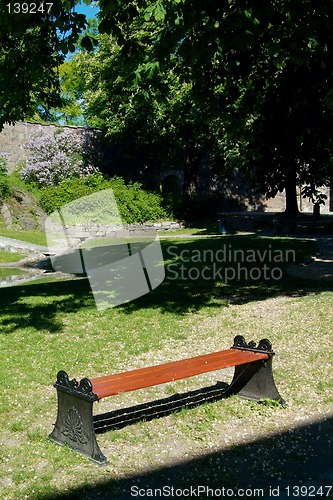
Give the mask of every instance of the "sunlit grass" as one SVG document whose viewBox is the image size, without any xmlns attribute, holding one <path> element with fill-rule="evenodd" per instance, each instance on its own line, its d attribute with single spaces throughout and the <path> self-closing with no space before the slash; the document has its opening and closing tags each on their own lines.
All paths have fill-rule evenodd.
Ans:
<svg viewBox="0 0 333 500">
<path fill-rule="evenodd" d="M 1 268 L 0 271 L 0 280 L 11 276 L 20 276 L 27 273 L 24 270 L 15 268 Z"/>
<path fill-rule="evenodd" d="M 26 231 L 6 228 L 4 227 L 0 227 L 0 236 L 5 236 L 3 237 L 11 238 L 27 242 L 43 246 L 47 245 L 46 235 L 43 231 L 34 230 Z"/>
<path fill-rule="evenodd" d="M 9 252 L 4 250 L 0 250 L 0 263 L 7 263 L 14 262 L 18 262 L 24 258 L 25 256 L 26 258 L 26 254 L 24 254 L 16 252 Z"/>
</svg>

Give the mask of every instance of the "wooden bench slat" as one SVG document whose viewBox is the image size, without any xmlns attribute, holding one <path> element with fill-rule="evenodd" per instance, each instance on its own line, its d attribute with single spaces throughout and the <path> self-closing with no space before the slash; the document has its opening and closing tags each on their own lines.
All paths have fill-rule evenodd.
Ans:
<svg viewBox="0 0 333 500">
<path fill-rule="evenodd" d="M 91 379 L 93 393 L 97 395 L 98 399 L 118 394 L 173 381 L 212 371 L 226 368 L 230 366 L 235 366 L 245 364 L 250 362 L 269 359 L 271 354 L 264 352 L 257 352 L 233 349 L 226 350 L 177 361 L 134 370 L 123 373 L 119 373 L 107 376 Z"/>
</svg>

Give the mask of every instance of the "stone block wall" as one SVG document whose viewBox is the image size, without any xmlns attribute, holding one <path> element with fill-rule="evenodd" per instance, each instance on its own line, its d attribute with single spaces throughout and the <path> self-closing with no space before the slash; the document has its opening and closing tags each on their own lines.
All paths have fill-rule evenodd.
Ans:
<svg viewBox="0 0 333 500">
<path fill-rule="evenodd" d="M 285 192 L 283 191 L 282 193 L 278 193 L 275 197 L 265 201 L 265 212 L 281 212 L 285 210 Z M 319 191 L 327 196 L 327 198 L 324 205 L 320 205 L 320 212 L 323 214 L 327 214 L 332 213 L 333 209 L 332 188 L 328 187 L 322 187 Z M 313 203 L 307 199 L 303 198 L 302 197 L 298 188 L 298 206 L 300 211 L 306 213 L 313 213 Z"/>
<path fill-rule="evenodd" d="M 48 239 L 49 243 L 53 242 L 55 254 L 58 250 L 57 245 L 63 246 L 64 241 L 69 248 L 74 248 L 86 241 L 100 239 L 103 241 L 104 238 L 116 241 L 117 238 L 154 238 L 156 234 L 183 228 L 182 223 L 173 221 L 164 221 L 162 222 L 148 222 L 141 224 L 108 225 L 95 223 L 95 224 L 84 223 L 72 225 L 66 225 L 62 226 L 54 224 L 50 224 L 45 227 L 48 233 Z"/>
</svg>

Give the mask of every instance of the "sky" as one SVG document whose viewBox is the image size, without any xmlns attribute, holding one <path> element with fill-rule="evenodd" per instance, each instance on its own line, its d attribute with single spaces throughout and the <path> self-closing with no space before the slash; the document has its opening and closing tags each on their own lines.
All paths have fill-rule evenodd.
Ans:
<svg viewBox="0 0 333 500">
<path fill-rule="evenodd" d="M 100 8 L 96 5 L 94 6 L 91 4 L 87 6 L 83 3 L 83 0 L 82 1 L 82 3 L 77 5 L 76 4 L 75 11 L 81 14 L 85 14 L 87 18 L 87 19 L 95 17 L 99 9 Z"/>
</svg>

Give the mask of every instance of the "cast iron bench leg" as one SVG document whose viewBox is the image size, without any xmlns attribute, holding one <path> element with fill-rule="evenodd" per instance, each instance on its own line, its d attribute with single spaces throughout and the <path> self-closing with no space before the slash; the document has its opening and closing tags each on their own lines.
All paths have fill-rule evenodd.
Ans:
<svg viewBox="0 0 333 500">
<path fill-rule="evenodd" d="M 57 418 L 53 432 L 49 435 L 49 439 L 61 445 L 67 445 L 71 448 L 86 455 L 92 460 L 101 464 L 107 464 L 107 459 L 99 448 L 95 435 L 93 417 L 93 404 L 95 399 L 88 393 L 86 394 L 77 389 L 78 384 L 75 380 L 69 381 L 67 374 L 64 372 L 59 372 L 56 386 L 58 398 L 58 409 Z"/>
<path fill-rule="evenodd" d="M 284 402 L 277 389 L 273 378 L 272 367 L 272 357 L 266 361 L 262 360 L 242 365 L 236 366 L 233 379 L 230 386 L 227 391 L 229 394 L 236 394 L 244 398 L 259 401 L 265 399 L 276 400 L 282 403 Z"/>
<path fill-rule="evenodd" d="M 262 339 L 257 346 L 253 341 L 247 343 L 242 335 L 237 335 L 234 339 L 234 344 L 231 348 L 256 352 L 264 352 L 271 353 L 271 358 L 264 360 L 260 360 L 241 365 L 235 366 L 234 377 L 227 391 L 230 394 L 237 394 L 241 397 L 248 399 L 259 401 L 265 399 L 276 400 L 282 404 L 286 403 L 280 395 L 276 387 L 273 376 L 272 367 L 272 362 L 274 354 L 272 350 L 272 346 L 270 341 L 266 339 Z"/>
</svg>

